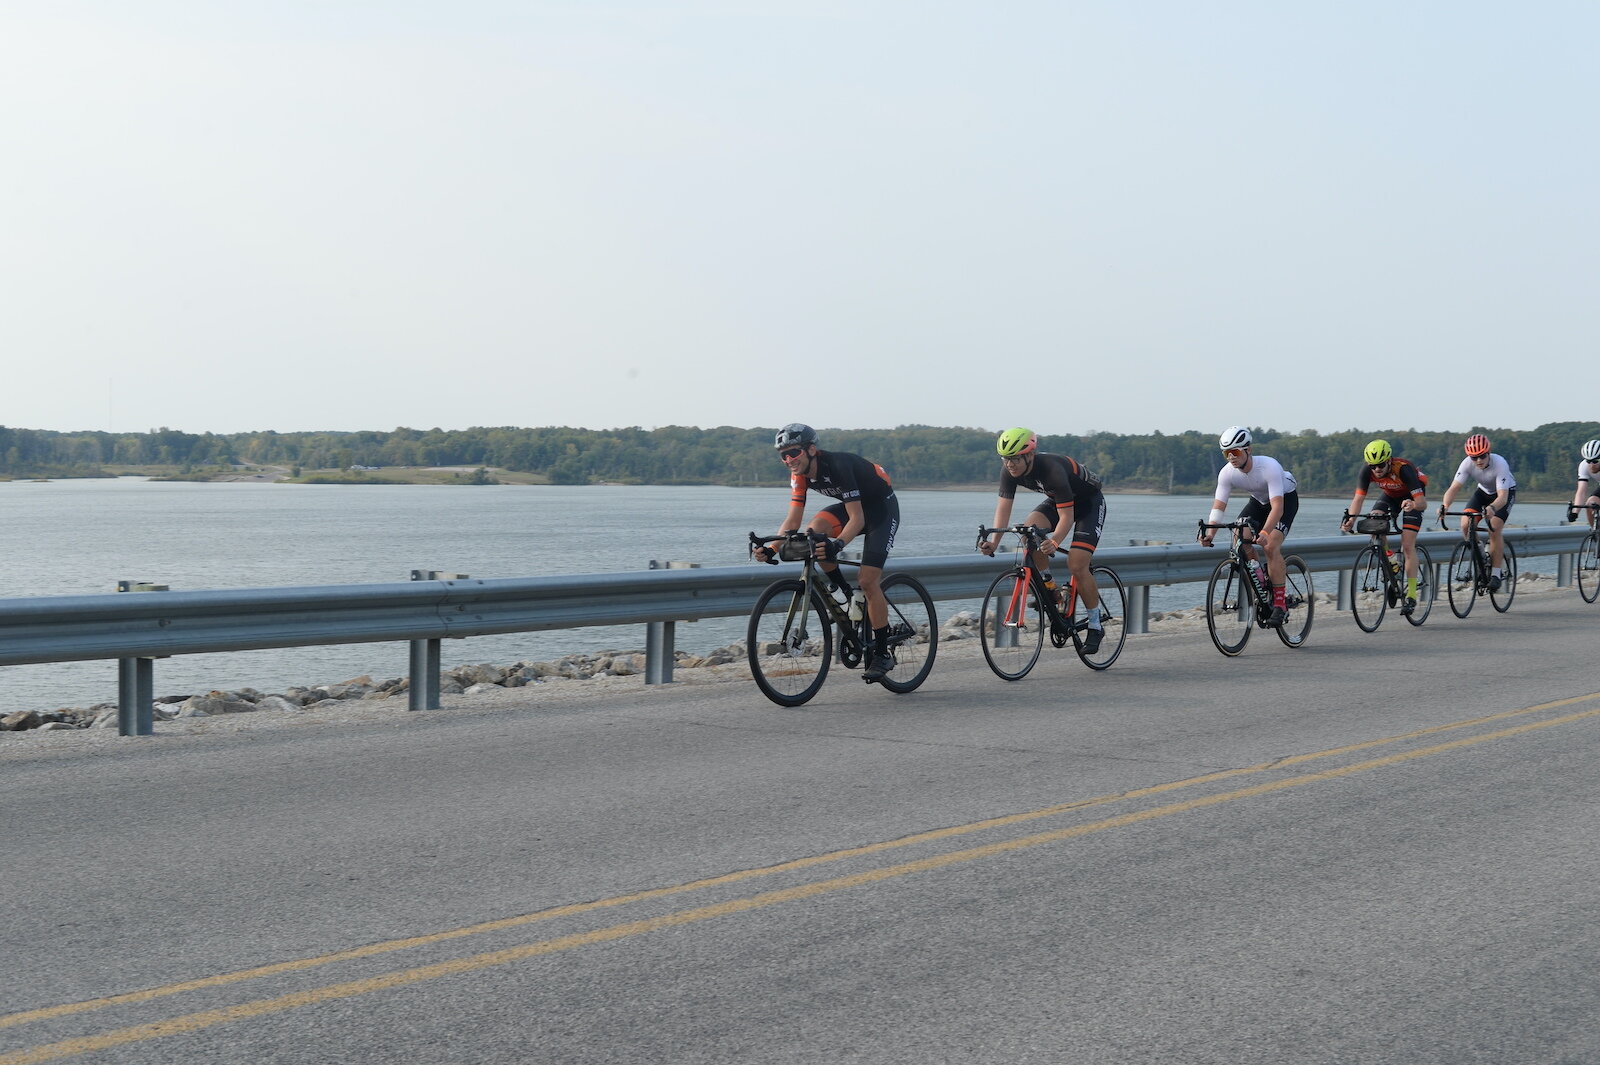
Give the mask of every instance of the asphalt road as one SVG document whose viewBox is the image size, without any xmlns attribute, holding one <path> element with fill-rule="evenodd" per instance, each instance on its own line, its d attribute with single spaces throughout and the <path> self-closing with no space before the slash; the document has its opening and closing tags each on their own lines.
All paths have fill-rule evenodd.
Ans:
<svg viewBox="0 0 1600 1065">
<path fill-rule="evenodd" d="M 1121 661 L 1100 675 L 1052 651 L 1027 680 L 1006 685 L 953 645 L 924 690 L 901 698 L 837 675 L 808 708 L 780 710 L 746 684 L 658 688 L 523 707 L 394 714 L 380 723 L 113 740 L 74 752 L 51 751 L 49 736 L 0 743 L 0 1062 L 509 1062 L 1422 1063 L 1600 1062 L 1600 781 L 1600 687 L 1589 667 L 1600 611 L 1569 591 L 1456 620 L 1443 603 L 1421 630 L 1391 618 L 1370 637 L 1324 607 L 1307 647 L 1291 652 L 1261 632 L 1238 659 L 1219 656 L 1202 631 L 1131 638 Z"/>
</svg>

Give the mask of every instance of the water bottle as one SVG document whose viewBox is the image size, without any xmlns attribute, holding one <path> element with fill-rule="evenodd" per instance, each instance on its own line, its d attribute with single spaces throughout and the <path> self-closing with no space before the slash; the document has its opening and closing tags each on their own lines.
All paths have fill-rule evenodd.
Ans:
<svg viewBox="0 0 1600 1065">
<path fill-rule="evenodd" d="M 848 605 L 847 612 L 849 619 L 852 623 L 859 623 L 862 619 L 864 614 L 862 598 L 858 597 L 852 596 Z"/>
<path fill-rule="evenodd" d="M 1387 557 L 1390 570 L 1398 578 L 1400 571 L 1399 562 L 1393 550 L 1386 548 Z"/>
<path fill-rule="evenodd" d="M 832 597 L 835 602 L 841 609 L 848 610 L 853 597 L 848 590 L 835 585 L 831 590 Z"/>
</svg>

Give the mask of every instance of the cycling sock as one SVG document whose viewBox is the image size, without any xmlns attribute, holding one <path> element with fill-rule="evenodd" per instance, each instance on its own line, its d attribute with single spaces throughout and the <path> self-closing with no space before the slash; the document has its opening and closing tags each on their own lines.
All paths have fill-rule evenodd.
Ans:
<svg viewBox="0 0 1600 1065">
<path fill-rule="evenodd" d="M 889 630 L 888 626 L 873 629 L 874 647 L 875 652 L 879 655 L 885 655 L 888 651 L 887 645 Z"/>
<path fill-rule="evenodd" d="M 1418 585 L 1418 579 L 1414 577 L 1407 578 L 1407 597 L 1414 599 L 1417 597 Z"/>
<path fill-rule="evenodd" d="M 1098 604 L 1086 610 L 1088 628 L 1097 629 L 1102 628 L 1101 617 L 1101 609 Z"/>
<path fill-rule="evenodd" d="M 1285 586 L 1274 586 L 1272 590 L 1273 604 L 1275 608 L 1286 608 L 1286 595 Z"/>
<path fill-rule="evenodd" d="M 1492 576 L 1497 577 L 1502 577 L 1503 575 L 1500 567 L 1493 567 L 1491 571 Z"/>
</svg>

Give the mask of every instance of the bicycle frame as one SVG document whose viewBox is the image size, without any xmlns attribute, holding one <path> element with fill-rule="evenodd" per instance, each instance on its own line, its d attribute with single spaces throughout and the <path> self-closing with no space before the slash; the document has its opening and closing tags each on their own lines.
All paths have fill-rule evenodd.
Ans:
<svg viewBox="0 0 1600 1065">
<path fill-rule="evenodd" d="M 1384 518 L 1384 529 L 1362 532 L 1358 529 L 1351 532 L 1369 537 L 1368 545 L 1357 552 L 1355 564 L 1351 567 L 1349 589 L 1351 610 L 1359 628 L 1367 632 L 1376 631 L 1388 608 L 1404 604 L 1410 578 L 1406 576 L 1402 549 L 1398 553 L 1390 547 L 1390 536 L 1404 536 L 1403 512 L 1396 510 L 1380 510 L 1356 515 L 1347 511 L 1342 515 L 1341 528 L 1344 520 Z M 1430 614 L 1436 594 L 1431 555 L 1423 545 L 1413 545 L 1416 567 L 1417 595 L 1415 603 L 1402 613 L 1413 626 L 1420 626 Z M 1381 589 L 1373 586 L 1371 576 L 1375 569 L 1381 574 Z M 1371 603 L 1370 593 L 1382 591 L 1378 604 Z"/>
<path fill-rule="evenodd" d="M 1453 613 L 1460 618 L 1468 617 L 1475 599 L 1487 595 L 1496 611 L 1502 613 L 1508 610 L 1515 596 L 1517 580 L 1517 562 L 1515 549 L 1509 541 L 1502 539 L 1502 563 L 1505 573 L 1497 588 L 1493 579 L 1489 542 L 1491 531 L 1485 527 L 1483 515 L 1476 511 L 1448 511 L 1441 509 L 1438 514 L 1440 528 L 1448 528 L 1445 522 L 1446 517 L 1462 517 L 1467 519 L 1468 527 L 1462 541 L 1452 553 L 1446 587 Z M 1465 559 L 1470 557 L 1471 575 L 1471 594 L 1458 596 L 1456 586 L 1463 584 L 1461 566 Z"/>
</svg>

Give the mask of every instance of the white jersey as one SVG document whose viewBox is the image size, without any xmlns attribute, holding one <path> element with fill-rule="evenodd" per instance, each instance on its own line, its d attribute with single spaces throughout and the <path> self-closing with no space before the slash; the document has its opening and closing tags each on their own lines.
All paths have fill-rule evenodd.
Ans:
<svg viewBox="0 0 1600 1065">
<path fill-rule="evenodd" d="M 1271 497 L 1286 496 L 1297 489 L 1297 485 L 1293 475 L 1276 460 L 1266 456 L 1252 456 L 1251 470 L 1247 473 L 1227 462 L 1219 472 L 1215 498 L 1224 504 L 1228 502 L 1232 490 L 1236 488 L 1246 492 L 1260 503 L 1270 505 Z"/>
<path fill-rule="evenodd" d="M 1454 483 L 1464 486 L 1474 481 L 1486 494 L 1493 496 L 1498 495 L 1500 491 L 1516 489 L 1516 482 L 1505 459 L 1497 454 L 1492 453 L 1486 467 L 1479 468 L 1471 456 L 1464 459 L 1455 474 Z"/>
<path fill-rule="evenodd" d="M 1587 460 L 1580 460 L 1577 467 L 1577 481 L 1589 483 L 1588 494 L 1600 494 L 1600 470 L 1593 468 Z"/>
</svg>

